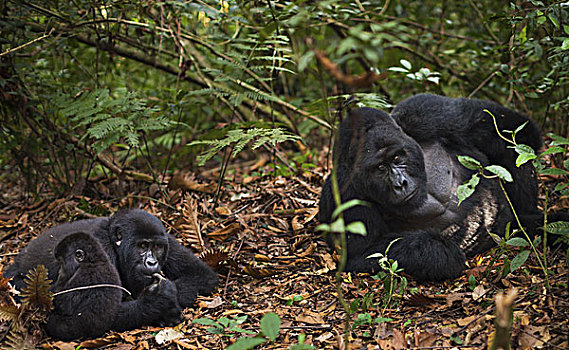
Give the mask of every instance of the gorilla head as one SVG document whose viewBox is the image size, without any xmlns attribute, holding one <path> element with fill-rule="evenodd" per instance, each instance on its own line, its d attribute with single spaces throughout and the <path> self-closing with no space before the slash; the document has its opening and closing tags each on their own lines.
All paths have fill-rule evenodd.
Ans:
<svg viewBox="0 0 569 350">
<path fill-rule="evenodd" d="M 418 143 L 406 134 L 402 130 L 388 114 L 376 109 L 366 108 L 360 108 L 350 112 L 349 116 L 341 123 L 336 152 L 339 156 L 339 166 L 350 170 L 351 184 L 356 192 L 362 194 L 366 201 L 373 202 L 387 211 L 394 210 L 398 211 L 417 208 L 424 202 L 427 194 L 425 167 L 422 150 Z"/>
<path fill-rule="evenodd" d="M 118 260 L 117 265 L 125 287 L 136 296 L 148 285 L 152 283 L 154 274 L 161 272 L 168 255 L 168 239 L 163 225 L 158 218 L 142 210 L 131 210 L 120 212 L 110 218 L 109 223 L 109 235 Z"/>
</svg>

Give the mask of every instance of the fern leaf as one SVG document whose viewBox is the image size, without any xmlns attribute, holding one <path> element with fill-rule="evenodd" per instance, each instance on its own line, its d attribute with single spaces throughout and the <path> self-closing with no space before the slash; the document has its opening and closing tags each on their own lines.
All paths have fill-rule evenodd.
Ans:
<svg viewBox="0 0 569 350">
<path fill-rule="evenodd" d="M 21 312 L 21 308 L 15 305 L 2 305 L 4 306 L 0 306 L 0 321 L 11 321 L 16 320 L 18 316 Z"/>
<path fill-rule="evenodd" d="M 5 350 L 36 350 L 36 345 L 34 341 L 33 342 L 32 337 L 25 334 L 11 330 L 9 334 L 7 335 L 5 345 Z"/>
<path fill-rule="evenodd" d="M 52 282 L 48 277 L 48 269 L 43 265 L 38 265 L 26 275 L 25 281 L 26 285 L 21 292 L 21 296 L 24 304 L 33 305 L 48 310 L 53 309 L 53 293 L 49 290 Z"/>
</svg>

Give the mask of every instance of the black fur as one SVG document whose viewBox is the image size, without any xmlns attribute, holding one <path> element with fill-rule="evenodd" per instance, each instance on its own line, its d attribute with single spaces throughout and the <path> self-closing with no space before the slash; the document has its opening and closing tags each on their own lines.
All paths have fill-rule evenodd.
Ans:
<svg viewBox="0 0 569 350">
<path fill-rule="evenodd" d="M 397 260 L 407 273 L 420 280 L 438 281 L 458 277 L 463 270 L 465 258 L 489 249 L 494 244 L 488 232 L 503 233 L 507 222 L 513 221 L 513 215 L 497 181 L 481 180 L 474 194 L 458 206 L 455 188 L 472 176 L 473 172 L 463 167 L 457 160 L 457 155 L 465 155 L 475 158 L 484 165 L 500 165 L 508 169 L 515 181 L 505 186 L 517 212 L 532 231 L 538 225 L 540 216 L 537 210 L 537 183 L 533 167 L 529 163 L 519 167 L 515 166 L 516 153 L 498 136 L 491 116 L 484 109 L 491 111 L 496 118 L 499 130 L 514 130 L 523 123 L 528 123 L 516 137 L 516 142 L 531 146 L 537 153 L 542 144 L 540 131 L 527 117 L 494 103 L 480 100 L 455 99 L 423 93 L 403 101 L 394 109 L 391 116 L 379 110 L 364 108 L 353 110 L 341 124 L 334 152 L 337 159 L 337 175 L 342 202 L 352 199 L 363 199 L 368 205 L 355 207 L 343 212 L 345 222 L 363 221 L 367 230 L 367 235 L 348 234 L 346 271 L 375 272 L 379 267 L 375 259 L 366 259 L 371 253 L 384 252 L 392 240 L 399 238 L 390 248 L 388 256 Z M 320 204 L 319 221 L 330 223 L 335 207 L 332 191 L 331 176 L 324 183 Z"/>
<path fill-rule="evenodd" d="M 71 291 L 73 288 L 106 284 L 110 285 L 121 286 L 120 277 L 101 246 L 95 238 L 85 232 L 79 232 L 68 235 L 56 246 L 54 255 L 59 264 L 59 271 L 58 278 L 53 287 L 53 292 L 65 292 L 54 297 L 55 308 L 48 318 L 47 331 L 50 336 L 64 340 L 69 340 L 81 337 L 97 337 L 110 330 L 121 303 L 123 293 L 121 289 L 110 287 L 97 287 L 92 289 Z"/>
<path fill-rule="evenodd" d="M 36 265 L 43 264 L 48 268 L 50 279 L 57 280 L 60 272 L 59 265 L 53 254 L 53 248 L 68 235 L 80 231 L 85 232 L 96 238 L 119 274 L 122 285 L 132 293 L 133 300 L 123 300 L 111 326 L 116 330 L 127 330 L 146 325 L 171 325 L 180 322 L 182 308 L 192 306 L 198 294 L 209 294 L 218 283 L 217 274 L 187 248 L 180 245 L 172 235 L 166 233 L 163 224 L 156 217 L 141 210 L 134 209 L 119 212 L 110 217 L 77 221 L 56 226 L 46 231 L 35 239 L 16 257 L 15 261 L 5 272 L 5 277 L 12 277 L 15 285 L 19 290 L 23 287 L 25 274 Z M 166 279 L 156 280 L 157 273 L 162 273 Z"/>
</svg>

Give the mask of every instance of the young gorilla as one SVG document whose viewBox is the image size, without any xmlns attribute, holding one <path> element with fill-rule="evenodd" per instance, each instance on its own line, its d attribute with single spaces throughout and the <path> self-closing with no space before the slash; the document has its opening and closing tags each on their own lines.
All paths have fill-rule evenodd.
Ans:
<svg viewBox="0 0 569 350">
<path fill-rule="evenodd" d="M 422 93 L 403 101 L 395 108 L 391 116 L 379 110 L 364 108 L 353 110 L 341 124 L 334 152 L 337 157 L 337 176 L 342 202 L 354 199 L 364 200 L 368 204 L 350 208 L 342 214 L 346 223 L 362 221 L 367 229 L 367 236 L 349 234 L 347 238 L 347 271 L 376 272 L 379 267 L 375 259 L 365 259 L 375 252 L 385 252 L 389 244 L 397 238 L 388 251 L 388 256 L 396 260 L 405 271 L 419 280 L 439 281 L 458 277 L 463 270 L 465 258 L 482 252 L 495 245 L 488 232 L 502 233 L 507 223 L 515 219 L 496 180 L 481 180 L 473 195 L 459 205 L 456 195 L 457 186 L 469 179 L 474 172 L 463 167 L 457 160 L 457 155 L 467 155 L 476 159 L 484 165 L 502 165 L 513 175 L 514 182 L 506 184 L 506 189 L 523 224 L 534 230 L 539 224 L 541 217 L 537 209 L 537 184 L 533 168 L 529 163 L 520 167 L 515 166 L 516 153 L 497 135 L 493 119 L 484 109 L 491 111 L 496 118 L 499 130 L 514 130 L 524 123 L 528 123 L 516 136 L 516 143 L 529 145 L 537 152 L 542 143 L 539 129 L 524 116 L 494 103 L 480 100 L 456 99 Z M 320 204 L 319 220 L 330 224 L 335 207 L 330 175 L 324 184 Z M 550 218 L 567 218 L 566 214 L 550 214 Z"/>
<path fill-rule="evenodd" d="M 100 336 L 109 330 L 119 309 L 123 293 L 121 289 L 112 286 L 121 287 L 120 277 L 101 246 L 95 238 L 85 232 L 77 232 L 67 236 L 56 246 L 54 256 L 59 265 L 59 272 L 57 280 L 53 287 L 55 308 L 48 318 L 47 331 L 50 336 L 64 340 L 69 340 L 81 337 L 95 337 Z M 72 289 L 86 286 L 96 286 L 89 289 Z"/>
<path fill-rule="evenodd" d="M 192 253 L 188 248 L 181 246 L 171 234 L 166 234 L 164 227 L 159 219 L 141 210 L 134 209 L 119 212 L 110 217 L 76 221 L 51 228 L 30 242 L 28 246 L 16 257 L 15 261 L 5 272 L 5 277 L 12 277 L 15 285 L 19 290 L 23 287 L 25 274 L 36 265 L 43 264 L 48 268 L 50 279 L 57 280 L 60 272 L 59 265 L 53 255 L 53 248 L 69 234 L 80 231 L 87 233 L 98 240 L 111 262 L 116 267 L 123 287 L 130 291 L 134 300 L 126 300 L 122 302 L 112 325 L 115 330 L 127 330 L 146 325 L 172 325 L 180 322 L 182 308 L 192 306 L 197 294 L 209 294 L 217 284 L 218 280 L 216 273 Z M 166 277 L 153 284 L 156 275 L 161 273 Z"/>
</svg>

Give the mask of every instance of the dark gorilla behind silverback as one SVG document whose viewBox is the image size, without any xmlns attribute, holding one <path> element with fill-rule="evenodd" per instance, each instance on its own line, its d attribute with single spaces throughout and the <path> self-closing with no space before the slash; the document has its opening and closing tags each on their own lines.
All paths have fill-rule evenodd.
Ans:
<svg viewBox="0 0 569 350">
<path fill-rule="evenodd" d="M 5 277 L 12 277 L 16 288 L 21 289 L 24 285 L 24 279 L 27 272 L 39 264 L 44 264 L 48 268 L 50 280 L 57 281 L 61 270 L 58 262 L 54 255 L 54 248 L 66 237 L 79 231 L 87 233 L 96 239 L 117 271 L 122 284 L 133 296 L 122 301 L 113 321 L 112 330 L 127 330 L 147 325 L 174 325 L 182 320 L 181 312 L 183 308 L 192 306 L 198 294 L 209 294 L 218 283 L 217 274 L 189 250 L 178 243 L 174 236 L 166 233 L 163 225 L 158 218 L 142 210 L 134 209 L 121 211 L 110 217 L 82 220 L 56 226 L 46 231 L 30 242 L 28 246 L 16 257 L 15 261 L 5 272 Z M 156 278 L 161 273 L 165 278 Z"/>
<path fill-rule="evenodd" d="M 432 280 L 437 281 L 454 278 L 461 274 L 466 258 L 485 251 L 495 245 L 488 232 L 503 234 L 507 223 L 513 221 L 514 217 L 497 181 L 482 179 L 473 195 L 459 205 L 456 193 L 457 186 L 469 179 L 474 172 L 462 166 L 456 158 L 460 155 L 466 155 L 476 159 L 484 165 L 502 165 L 513 175 L 514 182 L 506 184 L 506 189 L 522 222 L 533 233 L 540 222 L 541 216 L 537 209 L 537 183 L 533 166 L 528 163 L 520 167 L 515 166 L 516 153 L 496 132 L 492 118 L 484 109 L 491 111 L 496 118 L 499 130 L 513 130 L 528 122 L 516 136 L 517 143 L 528 145 L 537 152 L 542 144 L 540 131 L 527 117 L 491 102 L 461 98 L 455 99 L 423 93 L 403 101 L 394 109 L 392 115 L 372 108 L 353 109 L 340 126 L 334 152 L 337 159 L 337 175 L 342 202 L 356 198 L 368 203 L 349 209 L 343 213 L 346 224 L 359 220 L 366 225 L 367 235 L 347 234 L 347 271 L 375 272 L 380 268 L 376 259 L 366 259 L 372 253 L 383 252 L 395 238 L 387 256 L 397 260 L 407 273 L 420 280 Z M 331 176 L 324 183 L 320 204 L 319 220 L 330 224 L 335 206 L 332 193 Z M 549 215 L 551 221 L 568 218 L 567 213 Z"/>
</svg>

